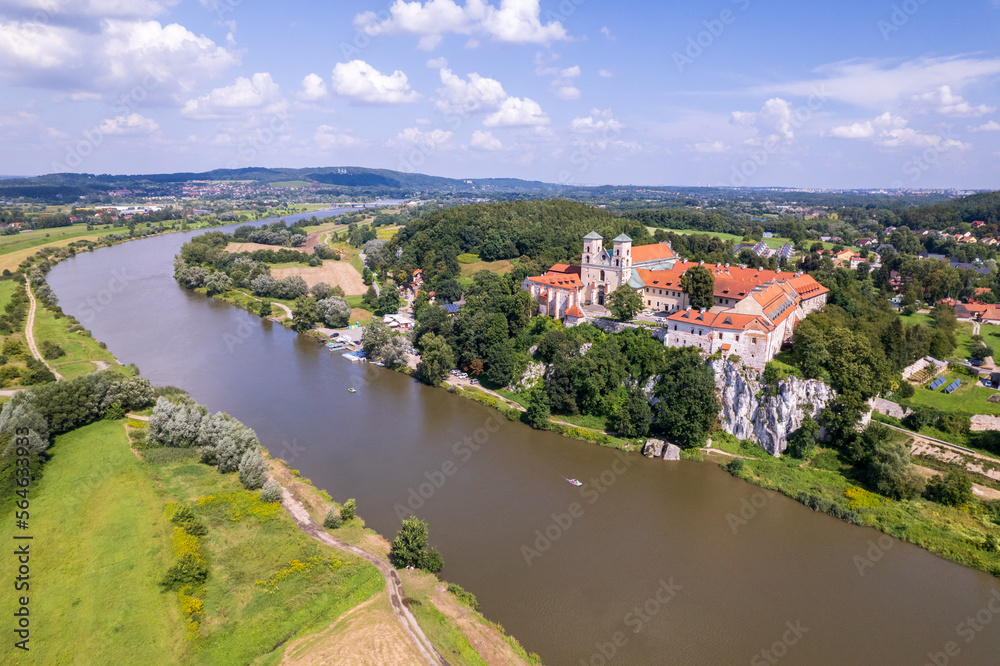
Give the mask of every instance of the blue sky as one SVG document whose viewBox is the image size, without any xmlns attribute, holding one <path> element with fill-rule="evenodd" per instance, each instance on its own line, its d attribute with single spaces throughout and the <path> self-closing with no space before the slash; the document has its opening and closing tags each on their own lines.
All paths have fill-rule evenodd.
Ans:
<svg viewBox="0 0 1000 666">
<path fill-rule="evenodd" d="M 593 0 L 465 0 L 262 3 L 258 0 L 0 0 L 0 173 L 24 175 L 54 172 L 143 173 L 250 166 L 297 167 L 354 165 L 464 177 L 513 177 L 582 184 L 1000 188 L 1000 0 L 885 0 L 827 3 L 775 0 L 610 3 Z"/>
</svg>

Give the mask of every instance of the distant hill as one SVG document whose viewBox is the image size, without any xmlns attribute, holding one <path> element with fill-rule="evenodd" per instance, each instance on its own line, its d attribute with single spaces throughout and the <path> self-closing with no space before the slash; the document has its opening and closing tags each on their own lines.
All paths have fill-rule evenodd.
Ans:
<svg viewBox="0 0 1000 666">
<path fill-rule="evenodd" d="M 912 229 L 942 229 L 962 223 L 970 223 L 980 220 L 990 224 L 1000 225 L 1000 191 L 994 191 L 964 197 L 937 204 L 919 206 L 899 212 L 900 226 L 904 225 Z"/>
<path fill-rule="evenodd" d="M 261 186 L 287 182 L 306 182 L 321 190 L 341 194 L 392 197 L 406 197 L 442 193 L 475 195 L 502 193 L 537 195 L 553 195 L 565 189 L 561 185 L 516 179 L 454 179 L 421 174 L 359 167 L 273 168 L 248 167 L 239 169 L 219 169 L 200 173 L 188 172 L 156 174 L 87 174 L 63 173 L 24 178 L 14 177 L 0 181 L 0 199 L 22 198 L 40 201 L 63 202 L 89 196 L 100 197 L 119 189 L 139 190 L 143 192 L 158 193 L 196 181 L 239 181 Z"/>
</svg>

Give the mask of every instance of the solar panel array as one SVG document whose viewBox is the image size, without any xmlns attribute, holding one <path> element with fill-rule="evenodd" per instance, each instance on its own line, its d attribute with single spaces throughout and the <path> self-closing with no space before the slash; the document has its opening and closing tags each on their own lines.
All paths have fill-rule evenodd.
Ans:
<svg viewBox="0 0 1000 666">
<path fill-rule="evenodd" d="M 945 377 L 940 377 L 930 384 L 929 389 L 931 390 L 935 390 L 945 382 Z"/>
<path fill-rule="evenodd" d="M 949 394 L 961 386 L 961 380 L 956 380 L 943 391 L 947 394 Z"/>
</svg>

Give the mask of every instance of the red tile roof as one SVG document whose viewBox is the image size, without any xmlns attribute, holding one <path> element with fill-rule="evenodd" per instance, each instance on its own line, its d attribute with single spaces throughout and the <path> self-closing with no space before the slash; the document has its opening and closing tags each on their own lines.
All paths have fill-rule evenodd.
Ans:
<svg viewBox="0 0 1000 666">
<path fill-rule="evenodd" d="M 579 275 L 570 273 L 566 274 L 557 273 L 555 274 L 548 274 L 540 276 L 526 278 L 531 282 L 542 285 L 567 289 L 578 289 L 584 286 L 580 279 Z"/>
<path fill-rule="evenodd" d="M 701 312 L 697 310 L 690 309 L 681 311 L 668 316 L 667 319 L 671 321 L 701 325 L 707 328 L 738 330 L 744 330 L 755 323 L 759 329 L 765 331 L 770 330 L 774 327 L 768 325 L 766 321 L 756 315 L 741 314 L 730 312 Z"/>
<path fill-rule="evenodd" d="M 638 246 L 633 246 L 631 250 L 633 265 L 637 263 L 673 258 L 675 255 L 666 243 L 657 243 L 657 244 Z"/>
<path fill-rule="evenodd" d="M 574 305 L 566 309 L 566 316 L 570 317 L 579 318 L 583 318 L 584 314 L 578 306 Z"/>
</svg>

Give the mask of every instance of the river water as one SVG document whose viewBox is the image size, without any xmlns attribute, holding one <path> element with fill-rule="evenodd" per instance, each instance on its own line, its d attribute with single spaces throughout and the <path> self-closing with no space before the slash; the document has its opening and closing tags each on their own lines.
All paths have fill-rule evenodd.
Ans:
<svg viewBox="0 0 1000 666">
<path fill-rule="evenodd" d="M 477 594 L 483 610 L 549 664 L 1000 664 L 1000 580 L 949 562 L 873 530 L 852 526 L 730 477 L 714 464 L 647 460 L 529 429 L 477 404 L 422 385 L 399 373 L 349 362 L 316 343 L 237 308 L 181 289 L 172 278 L 172 260 L 192 232 L 139 240 L 83 254 L 56 265 L 48 279 L 66 312 L 74 315 L 125 364 L 134 362 L 153 383 L 179 385 L 211 409 L 229 412 L 255 429 L 266 447 L 340 501 L 355 496 L 366 523 L 391 540 L 405 512 L 424 518 L 446 564 L 443 576 Z M 568 484 L 567 476 L 589 482 L 581 489 Z"/>
</svg>

